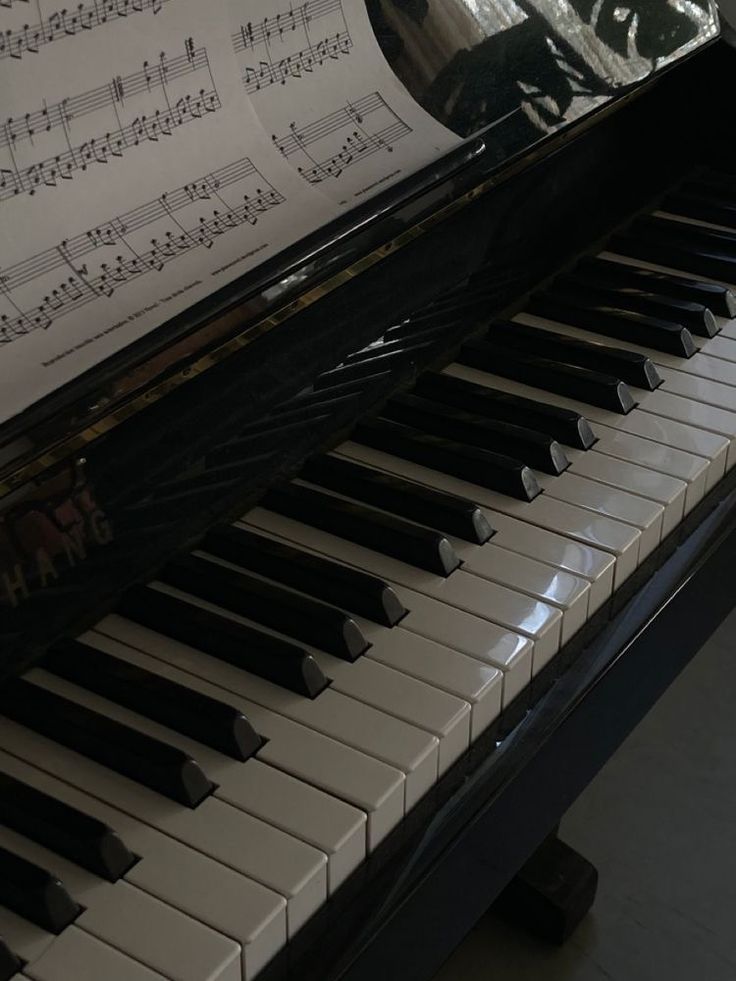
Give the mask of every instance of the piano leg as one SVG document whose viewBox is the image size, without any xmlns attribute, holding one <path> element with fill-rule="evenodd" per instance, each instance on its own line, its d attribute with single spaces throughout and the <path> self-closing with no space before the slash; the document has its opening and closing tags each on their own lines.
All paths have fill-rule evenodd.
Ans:
<svg viewBox="0 0 736 981">
<path fill-rule="evenodd" d="M 598 871 L 590 862 L 561 840 L 555 830 L 546 839 L 494 902 L 492 909 L 505 919 L 531 933 L 539 939 L 554 944 L 563 944 L 572 934 L 593 904 L 598 884 Z"/>
</svg>

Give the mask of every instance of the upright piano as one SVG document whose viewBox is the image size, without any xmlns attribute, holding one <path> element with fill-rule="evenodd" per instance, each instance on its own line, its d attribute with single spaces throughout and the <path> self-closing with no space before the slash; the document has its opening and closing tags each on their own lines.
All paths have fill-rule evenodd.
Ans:
<svg viewBox="0 0 736 981">
<path fill-rule="evenodd" d="M 718 12 L 709 0 L 565 0 L 367 0 L 369 21 L 399 86 L 458 138 L 451 150 L 377 192 L 2 423 L 0 435 L 0 981 L 426 981 L 556 827 L 568 807 L 733 606 L 736 508 L 736 168 L 732 149 L 734 54 L 719 37 Z"/>
</svg>

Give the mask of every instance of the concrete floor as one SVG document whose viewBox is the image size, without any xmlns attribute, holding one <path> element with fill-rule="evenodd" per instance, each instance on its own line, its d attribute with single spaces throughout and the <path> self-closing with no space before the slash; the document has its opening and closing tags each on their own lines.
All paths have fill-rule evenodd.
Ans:
<svg viewBox="0 0 736 981">
<path fill-rule="evenodd" d="M 561 836 L 597 866 L 600 874 L 599 895 L 591 912 L 564 948 L 550 948 L 487 915 L 437 974 L 435 981 L 729 981 L 736 981 L 736 612 L 729 617 L 579 799 L 563 821 Z"/>
</svg>

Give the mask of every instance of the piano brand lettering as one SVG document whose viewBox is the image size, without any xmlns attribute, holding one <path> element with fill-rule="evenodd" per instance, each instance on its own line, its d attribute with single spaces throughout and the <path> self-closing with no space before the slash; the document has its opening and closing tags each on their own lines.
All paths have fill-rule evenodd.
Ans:
<svg viewBox="0 0 736 981">
<path fill-rule="evenodd" d="M 104 512 L 97 504 L 93 490 L 89 485 L 75 486 L 70 492 L 50 499 L 46 497 L 24 502 L 6 515 L 0 526 L 0 605 L 16 607 L 30 598 L 34 592 L 45 589 L 61 580 L 62 576 L 87 560 L 91 552 L 110 543 L 113 538 L 112 526 Z"/>
</svg>

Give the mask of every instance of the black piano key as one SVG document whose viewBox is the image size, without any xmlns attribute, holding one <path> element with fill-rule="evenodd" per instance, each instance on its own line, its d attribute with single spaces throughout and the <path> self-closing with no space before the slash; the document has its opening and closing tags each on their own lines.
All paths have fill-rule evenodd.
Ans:
<svg viewBox="0 0 736 981">
<path fill-rule="evenodd" d="M 419 378 L 413 391 L 425 398 L 450 406 L 454 406 L 478 417 L 517 424 L 527 429 L 543 433 L 575 448 L 586 450 L 595 444 L 596 438 L 587 419 L 576 412 L 521 397 L 446 374 L 427 372 Z"/>
<path fill-rule="evenodd" d="M 22 963 L 18 957 L 13 953 L 0 936 L 0 981 L 12 981 L 15 977 L 17 973 L 19 976 L 22 969 Z"/>
<path fill-rule="evenodd" d="M 686 246 L 695 245 L 716 246 L 729 255 L 736 255 L 736 232 L 725 229 L 717 229 L 674 218 L 669 218 L 653 215 L 639 217 L 630 228 L 633 233 L 651 240 L 667 242 L 675 242 Z"/>
<path fill-rule="evenodd" d="M 687 328 L 694 334 L 705 337 L 713 337 L 718 333 L 719 327 L 714 315 L 707 307 L 700 303 L 661 295 L 643 290 L 592 283 L 588 278 L 575 271 L 570 275 L 557 280 L 557 283 L 573 289 L 579 288 L 600 291 L 600 300 L 632 312 L 665 320 Z"/>
<path fill-rule="evenodd" d="M 46 870 L 0 847 L 0 905 L 49 932 L 57 935 L 73 923 L 82 911 L 61 882 Z"/>
<path fill-rule="evenodd" d="M 432 402 L 415 395 L 401 395 L 391 400 L 381 412 L 382 417 L 461 443 L 478 447 L 519 459 L 527 465 L 556 476 L 565 471 L 569 466 L 569 462 L 560 444 L 549 436 L 524 429 L 516 424 L 479 419 L 463 410 Z"/>
<path fill-rule="evenodd" d="M 0 823 L 108 881 L 115 882 L 131 868 L 136 860 L 115 831 L 100 821 L 0 771 Z"/>
<path fill-rule="evenodd" d="M 728 288 L 715 283 L 704 282 L 627 264 L 608 258 L 599 257 L 583 259 L 576 268 L 575 273 L 594 285 L 609 286 L 613 288 L 645 292 L 700 304 L 708 309 L 715 315 L 731 318 L 736 317 L 736 295 Z"/>
<path fill-rule="evenodd" d="M 522 355 L 515 351 L 482 341 L 470 341 L 462 346 L 456 359 L 460 363 L 582 402 L 625 415 L 634 408 L 636 402 L 626 383 L 610 375 L 571 365 L 560 364 L 550 360 Z"/>
<path fill-rule="evenodd" d="M 171 799 L 188 807 L 195 807 L 212 792 L 213 786 L 203 773 L 198 764 L 181 751 L 43 688 L 22 679 L 16 679 L 4 685 L 0 691 L 0 712 L 7 717 Z"/>
<path fill-rule="evenodd" d="M 650 239 L 631 231 L 613 236 L 607 246 L 607 250 L 620 255 L 710 278 L 732 284 L 736 284 L 736 258 L 725 250 L 714 245 L 684 245 L 673 240 Z"/>
<path fill-rule="evenodd" d="M 331 456 L 320 456 L 308 461 L 302 473 L 305 479 L 350 497 L 476 544 L 484 544 L 493 536 L 493 530 L 480 507 L 475 503 L 453 495 L 440 492 L 350 461 Z"/>
<path fill-rule="evenodd" d="M 203 548 L 214 555 L 306 593 L 333 605 L 363 616 L 372 621 L 388 627 L 394 626 L 406 615 L 407 611 L 392 588 L 378 578 L 342 565 L 329 559 L 306 552 L 289 545 L 239 527 L 230 526 L 212 530 L 204 541 Z"/>
<path fill-rule="evenodd" d="M 329 494 L 295 484 L 290 484 L 269 490 L 263 501 L 265 507 L 278 513 L 304 522 L 322 530 L 444 577 L 448 576 L 461 564 L 453 548 L 442 534 L 359 504 L 337 498 Z"/>
<path fill-rule="evenodd" d="M 612 375 L 631 385 L 653 391 L 663 382 L 654 364 L 646 355 L 602 343 L 585 341 L 541 328 L 510 322 L 492 324 L 486 335 L 486 340 L 493 345 L 498 341 L 502 344 L 530 354 Z"/>
<path fill-rule="evenodd" d="M 267 582 L 240 570 L 234 570 L 196 556 L 185 556 L 171 561 L 158 576 L 161 581 L 205 600 L 209 601 L 269 628 L 286 634 L 303 643 L 309 644 L 345 660 L 354 661 L 368 649 L 369 645 L 355 621 L 340 609 L 324 604 L 306 596 L 301 596 L 277 584 Z"/>
<path fill-rule="evenodd" d="M 527 307 L 528 312 L 553 320 L 581 328 L 593 333 L 638 344 L 685 358 L 692 356 L 696 350 L 693 339 L 688 329 L 670 321 L 637 313 L 616 305 L 611 296 L 603 292 L 585 288 L 553 286 L 552 290 L 533 296 Z"/>
<path fill-rule="evenodd" d="M 150 587 L 135 587 L 124 594 L 119 604 L 118 611 L 130 619 L 173 639 L 192 646 L 220 660 L 224 661 L 298 694 L 314 699 L 327 686 L 328 682 L 315 660 L 300 647 L 179 598 Z"/>
<path fill-rule="evenodd" d="M 385 419 L 375 419 L 361 422 L 350 435 L 354 441 L 488 488 L 523 501 L 531 501 L 542 492 L 533 471 L 521 461 L 474 447 L 456 443 L 446 438 L 437 436 Z"/>
<path fill-rule="evenodd" d="M 76 640 L 59 642 L 48 654 L 43 665 L 48 671 L 208 746 L 238 760 L 246 760 L 256 753 L 262 744 L 262 740 L 239 710 Z"/>
</svg>

